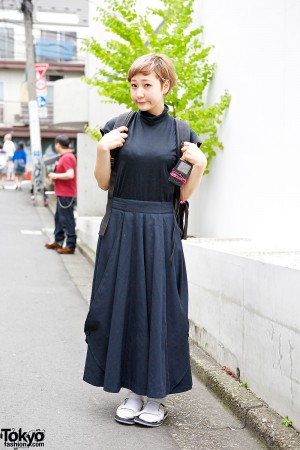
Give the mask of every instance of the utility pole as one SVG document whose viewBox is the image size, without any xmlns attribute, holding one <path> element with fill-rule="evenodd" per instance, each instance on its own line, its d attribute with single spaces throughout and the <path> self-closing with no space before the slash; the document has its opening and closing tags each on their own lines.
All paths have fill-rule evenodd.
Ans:
<svg viewBox="0 0 300 450">
<path fill-rule="evenodd" d="M 29 113 L 30 133 L 31 152 L 33 160 L 34 169 L 32 173 L 33 177 L 34 201 L 37 206 L 42 206 L 43 202 L 43 179 L 41 159 L 42 154 L 41 149 L 41 145 L 40 128 L 38 106 L 36 96 L 36 82 L 35 59 L 32 30 L 33 18 L 32 20 L 33 12 L 33 7 L 32 0 L 22 0 L 21 9 L 24 15 L 25 38 L 26 46 L 26 62 L 27 82 L 29 99 L 28 104 Z"/>
</svg>

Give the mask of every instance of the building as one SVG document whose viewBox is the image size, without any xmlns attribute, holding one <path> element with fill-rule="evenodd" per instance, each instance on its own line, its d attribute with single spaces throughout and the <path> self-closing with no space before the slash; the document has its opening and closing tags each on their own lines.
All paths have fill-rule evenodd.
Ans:
<svg viewBox="0 0 300 450">
<path fill-rule="evenodd" d="M 75 141 L 77 133 L 83 130 L 83 124 L 64 127 L 54 124 L 53 112 L 54 86 L 55 81 L 79 78 L 84 74 L 85 56 L 81 49 L 81 42 L 88 34 L 88 2 L 84 0 L 77 0 L 71 3 L 68 7 L 58 0 L 33 0 L 33 34 L 35 50 L 36 63 L 47 63 L 49 66 L 44 76 L 46 80 L 46 90 L 44 85 L 40 86 L 43 90 L 43 95 L 39 104 L 41 112 L 40 119 L 42 146 L 44 154 L 51 145 L 55 136 L 63 132 L 68 134 Z M 23 22 L 23 14 L 20 10 L 21 0 L 16 1 L 4 0 L 0 4 L 0 141 L 5 133 L 12 132 L 14 140 L 23 140 L 29 147 L 29 131 L 28 96 L 26 84 L 25 43 L 25 34 Z"/>
</svg>

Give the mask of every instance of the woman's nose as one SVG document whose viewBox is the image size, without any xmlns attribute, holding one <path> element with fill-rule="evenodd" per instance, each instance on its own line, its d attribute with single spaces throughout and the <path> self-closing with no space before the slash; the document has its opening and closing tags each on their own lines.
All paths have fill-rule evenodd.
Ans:
<svg viewBox="0 0 300 450">
<path fill-rule="evenodd" d="M 137 92 L 137 96 L 138 98 L 142 98 L 144 95 L 144 94 L 142 89 L 138 89 Z"/>
</svg>

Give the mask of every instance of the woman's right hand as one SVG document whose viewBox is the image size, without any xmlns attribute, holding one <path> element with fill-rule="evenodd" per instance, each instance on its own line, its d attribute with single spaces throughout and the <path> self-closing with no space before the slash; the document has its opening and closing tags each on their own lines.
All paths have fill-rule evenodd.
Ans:
<svg viewBox="0 0 300 450">
<path fill-rule="evenodd" d="M 127 133 L 129 129 L 125 126 L 121 126 L 121 127 L 114 129 L 108 133 L 106 133 L 98 143 L 97 148 L 100 152 L 105 152 L 110 151 L 123 146 L 128 135 Z"/>
</svg>

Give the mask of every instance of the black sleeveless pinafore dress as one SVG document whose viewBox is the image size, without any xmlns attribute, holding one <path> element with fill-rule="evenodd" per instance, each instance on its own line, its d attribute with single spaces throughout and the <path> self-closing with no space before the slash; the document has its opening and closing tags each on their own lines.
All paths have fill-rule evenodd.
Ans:
<svg viewBox="0 0 300 450">
<path fill-rule="evenodd" d="M 104 236 L 99 236 L 90 306 L 85 325 L 86 340 L 88 348 L 83 380 L 90 384 L 103 387 L 105 391 L 116 393 L 123 387 L 148 397 L 161 398 L 169 394 L 183 392 L 191 389 L 192 383 L 189 354 L 188 293 L 186 269 L 179 230 L 175 221 L 173 206 L 174 187 L 167 179 L 175 164 L 177 156 L 175 123 L 166 106 L 162 115 L 154 116 L 146 112 L 138 112 L 129 126 L 128 137 L 118 156 L 116 163 L 116 177 L 111 216 Z M 112 130 L 116 119 L 112 119 L 104 126 L 103 134 Z M 191 142 L 199 142 L 196 134 L 191 131 Z"/>
</svg>

